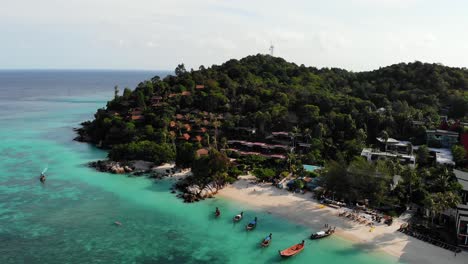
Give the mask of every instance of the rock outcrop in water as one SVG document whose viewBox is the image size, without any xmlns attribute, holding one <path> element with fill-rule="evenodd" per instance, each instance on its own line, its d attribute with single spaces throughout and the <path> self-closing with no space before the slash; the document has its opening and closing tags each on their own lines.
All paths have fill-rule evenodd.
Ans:
<svg viewBox="0 0 468 264">
<path fill-rule="evenodd" d="M 201 187 L 197 185 L 189 185 L 188 181 L 183 180 L 178 182 L 175 186 L 178 190 L 182 191 L 182 194 L 179 194 L 178 197 L 183 199 L 185 203 L 190 203 L 195 202 L 209 198 L 213 198 L 216 193 L 226 185 L 222 184 L 217 184 L 213 182 L 209 184 L 204 187 Z"/>
<path fill-rule="evenodd" d="M 94 168 L 102 172 L 110 172 L 116 174 L 133 173 L 135 168 L 128 162 L 122 163 L 114 161 L 104 160 L 97 160 L 99 161 L 91 162 L 90 161 L 89 166 Z"/>
</svg>

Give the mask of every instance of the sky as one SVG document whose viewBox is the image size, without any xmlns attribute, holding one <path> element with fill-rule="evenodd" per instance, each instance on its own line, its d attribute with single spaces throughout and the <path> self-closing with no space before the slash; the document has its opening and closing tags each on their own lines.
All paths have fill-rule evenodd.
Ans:
<svg viewBox="0 0 468 264">
<path fill-rule="evenodd" d="M 126 69 L 173 70 L 179 63 L 184 63 L 187 69 L 220 64 L 232 58 L 238 59 L 259 53 L 268 54 L 271 42 L 274 46 L 274 55 L 295 63 L 318 67 L 339 67 L 354 71 L 366 71 L 401 62 L 421 61 L 459 67 L 468 67 L 468 1 L 464 0 L 271 0 L 60 0 L 0 0 L 0 69 Z"/>
</svg>

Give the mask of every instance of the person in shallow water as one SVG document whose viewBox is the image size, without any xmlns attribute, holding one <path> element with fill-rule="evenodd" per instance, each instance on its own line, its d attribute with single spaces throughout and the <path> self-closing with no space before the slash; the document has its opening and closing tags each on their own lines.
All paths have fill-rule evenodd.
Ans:
<svg viewBox="0 0 468 264">
<path fill-rule="evenodd" d="M 216 207 L 215 214 L 215 216 L 219 216 L 220 215 L 220 211 L 218 207 Z"/>
<path fill-rule="evenodd" d="M 43 184 L 44 183 L 46 179 L 46 176 L 42 173 L 41 172 L 40 180 Z"/>
</svg>

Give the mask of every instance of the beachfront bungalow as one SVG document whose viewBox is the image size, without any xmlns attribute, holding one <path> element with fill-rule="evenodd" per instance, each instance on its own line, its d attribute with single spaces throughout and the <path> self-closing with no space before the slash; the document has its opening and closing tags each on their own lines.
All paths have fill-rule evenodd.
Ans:
<svg viewBox="0 0 468 264">
<path fill-rule="evenodd" d="M 267 158 L 278 159 L 286 159 L 286 157 L 285 155 L 275 154 L 265 154 L 257 152 L 249 151 L 242 151 L 238 149 L 230 148 L 228 149 L 221 149 L 224 150 L 231 151 L 243 156 L 251 155 L 260 156 Z"/>
<path fill-rule="evenodd" d="M 457 132 L 445 130 L 435 129 L 437 130 L 426 130 L 426 135 L 427 145 L 431 147 L 437 147 L 450 148 L 454 145 L 458 143 L 459 139 L 459 135 Z"/>
<path fill-rule="evenodd" d="M 285 145 L 275 144 L 269 144 L 261 142 L 252 142 L 240 140 L 228 140 L 228 144 L 234 149 L 241 151 L 248 152 L 253 152 L 268 155 L 281 155 L 285 154 L 289 151 L 289 147 Z"/>
<path fill-rule="evenodd" d="M 311 144 L 300 142 L 296 144 L 295 151 L 296 152 L 300 154 L 307 153 L 309 152 L 311 148 Z"/>
<path fill-rule="evenodd" d="M 463 247 L 468 248 L 468 173 L 458 170 L 453 170 L 456 177 L 458 181 L 462 187 L 461 196 L 461 204 L 457 205 L 455 218 L 457 238 L 458 238 L 458 245 Z"/>
</svg>

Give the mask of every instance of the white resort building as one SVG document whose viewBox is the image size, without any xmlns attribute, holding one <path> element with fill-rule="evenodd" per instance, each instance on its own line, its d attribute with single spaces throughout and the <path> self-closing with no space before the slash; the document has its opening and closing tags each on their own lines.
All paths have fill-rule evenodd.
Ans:
<svg viewBox="0 0 468 264">
<path fill-rule="evenodd" d="M 406 141 L 401 141 L 391 138 L 385 140 L 382 138 L 377 138 L 378 144 L 378 148 L 375 149 L 371 148 L 364 148 L 361 153 L 361 156 L 365 157 L 370 162 L 374 162 L 378 160 L 393 159 L 398 159 L 401 164 L 407 164 L 413 167 L 415 166 L 416 160 L 415 156 L 413 154 L 413 147 L 411 143 Z"/>
<path fill-rule="evenodd" d="M 457 205 L 455 218 L 457 238 L 458 238 L 458 245 L 463 247 L 468 248 L 468 173 L 456 169 L 453 170 L 458 181 L 462 186 L 462 194 L 461 192 L 462 202 L 458 205 Z"/>
</svg>

